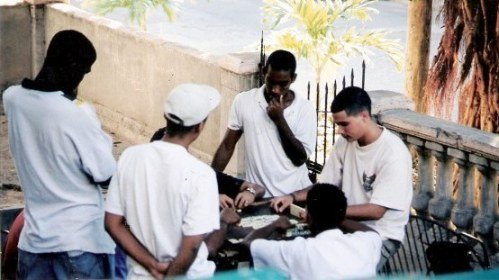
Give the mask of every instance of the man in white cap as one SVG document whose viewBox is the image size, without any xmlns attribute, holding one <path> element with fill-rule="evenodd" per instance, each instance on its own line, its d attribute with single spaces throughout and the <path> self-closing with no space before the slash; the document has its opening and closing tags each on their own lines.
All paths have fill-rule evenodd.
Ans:
<svg viewBox="0 0 499 280">
<path fill-rule="evenodd" d="M 173 89 L 165 102 L 164 111 L 167 122 L 166 132 L 161 140 L 128 148 L 120 157 L 116 174 L 112 178 L 107 198 L 105 220 L 106 228 L 115 241 L 120 245 L 131 258 L 128 258 L 129 278 L 161 277 L 185 274 L 189 277 L 210 277 L 215 269 L 215 264 L 207 259 L 212 243 L 208 242 L 212 236 L 216 236 L 220 228 L 226 229 L 228 224 L 237 222 L 238 216 L 234 211 L 222 213 L 222 224 L 220 220 L 217 185 L 215 173 L 212 168 L 191 155 L 188 151 L 189 145 L 198 138 L 204 127 L 208 114 L 220 103 L 220 95 L 215 89 L 205 85 L 193 84 L 182 84 Z M 130 229 L 124 225 L 125 220 Z"/>
</svg>

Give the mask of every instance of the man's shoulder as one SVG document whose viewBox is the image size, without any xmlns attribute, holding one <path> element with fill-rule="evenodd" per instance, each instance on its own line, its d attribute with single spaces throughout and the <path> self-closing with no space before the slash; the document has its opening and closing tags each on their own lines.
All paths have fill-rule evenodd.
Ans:
<svg viewBox="0 0 499 280">
<path fill-rule="evenodd" d="M 235 97 L 236 100 L 241 100 L 241 99 L 245 100 L 254 98 L 257 94 L 259 94 L 261 88 L 253 88 L 247 91 L 239 92 Z"/>
<path fill-rule="evenodd" d="M 145 144 L 140 144 L 131 146 L 125 149 L 120 157 L 120 159 L 127 159 L 130 157 L 134 157 L 138 156 L 143 157 L 148 153 L 148 151 L 152 149 L 152 143 L 143 143 Z"/>
<path fill-rule="evenodd" d="M 335 240 L 339 242 L 350 243 L 355 244 L 359 244 L 359 242 L 368 242 L 377 244 L 381 244 L 382 241 L 380 236 L 377 232 L 373 231 L 358 231 L 351 233 L 344 233 L 338 229 L 332 229 L 323 232 L 320 234 L 318 236 L 320 240 Z"/>
<path fill-rule="evenodd" d="M 22 91 L 27 91 L 20 85 L 13 85 L 4 90 L 2 94 L 2 98 L 4 101 L 4 102 L 13 98 L 17 95 L 16 94 Z"/>
<path fill-rule="evenodd" d="M 315 116 L 316 111 L 314 106 L 312 102 L 309 100 L 303 97 L 298 95 L 295 92 L 294 104 L 291 106 L 296 106 L 301 113 L 302 114 L 313 116 Z"/>
<path fill-rule="evenodd" d="M 193 173 L 194 172 L 202 176 L 206 176 L 211 177 L 216 179 L 216 174 L 212 167 L 193 156 L 191 155 L 190 159 L 190 163 L 189 166 Z"/>
<path fill-rule="evenodd" d="M 410 157 L 410 154 L 408 149 L 406 145 L 399 136 L 398 136 L 389 130 L 387 128 L 383 127 L 384 130 L 383 133 L 385 140 L 383 147 L 387 150 L 387 153 L 395 157 L 401 157 L 405 158 Z"/>
<path fill-rule="evenodd" d="M 5 89 L 3 94 L 9 93 L 9 94 L 13 92 L 13 91 L 26 90 L 25 88 L 24 88 L 19 84 L 15 85 L 12 85 Z"/>
<path fill-rule="evenodd" d="M 175 166 L 185 168 L 193 173 L 207 175 L 215 177 L 215 173 L 213 169 L 208 165 L 179 145 L 173 144 L 159 140 L 148 143 L 136 145 L 130 148 L 133 148 L 130 152 L 137 155 L 141 156 L 141 157 L 145 155 L 149 156 L 157 157 L 159 152 L 164 159 L 168 157 L 174 159 Z"/>
</svg>

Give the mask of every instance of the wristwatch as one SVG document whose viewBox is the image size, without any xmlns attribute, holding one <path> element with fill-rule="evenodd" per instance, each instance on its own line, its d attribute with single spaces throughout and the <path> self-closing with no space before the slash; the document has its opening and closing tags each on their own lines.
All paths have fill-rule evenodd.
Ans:
<svg viewBox="0 0 499 280">
<path fill-rule="evenodd" d="M 244 191 L 248 191 L 249 192 L 254 196 L 256 197 L 256 191 L 251 185 L 249 188 L 248 186 L 245 190 L 244 188 Z"/>
</svg>

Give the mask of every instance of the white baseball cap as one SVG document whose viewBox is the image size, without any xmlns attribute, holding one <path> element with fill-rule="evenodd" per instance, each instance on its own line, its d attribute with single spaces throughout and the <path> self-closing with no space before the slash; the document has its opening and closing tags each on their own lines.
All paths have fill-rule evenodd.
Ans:
<svg viewBox="0 0 499 280">
<path fill-rule="evenodd" d="M 220 94 L 215 88 L 205 85 L 188 83 L 190 84 L 183 84 L 179 85 L 172 90 L 166 100 L 164 106 L 164 112 L 167 119 L 177 124 L 184 126 L 192 126 L 202 122 L 214 108 L 216 108 L 220 101 Z"/>
</svg>

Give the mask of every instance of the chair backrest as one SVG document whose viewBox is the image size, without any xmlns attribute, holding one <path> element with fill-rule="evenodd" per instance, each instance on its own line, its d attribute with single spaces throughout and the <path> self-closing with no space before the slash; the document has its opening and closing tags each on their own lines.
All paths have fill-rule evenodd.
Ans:
<svg viewBox="0 0 499 280">
<path fill-rule="evenodd" d="M 485 245 L 482 241 L 475 237 L 466 233 L 451 229 L 446 225 L 437 221 L 418 215 L 411 215 L 409 222 L 406 226 L 405 231 L 406 236 L 404 242 L 397 252 L 389 259 L 385 265 L 379 272 L 382 274 L 399 274 L 416 273 L 424 275 L 435 273 L 433 272 L 426 252 L 429 246 L 433 243 L 433 248 L 437 244 L 447 243 L 462 244 L 466 246 L 455 246 L 462 248 L 467 248 L 470 264 L 473 269 L 490 269 L 490 263 L 487 250 Z"/>
<path fill-rule="evenodd" d="M 310 160 L 307 160 L 306 163 L 307 168 L 309 173 L 309 177 L 313 184 L 317 182 L 317 175 L 320 174 L 323 168 L 323 166 L 314 161 Z"/>
</svg>

